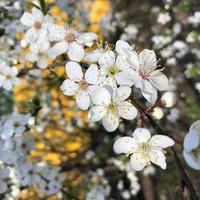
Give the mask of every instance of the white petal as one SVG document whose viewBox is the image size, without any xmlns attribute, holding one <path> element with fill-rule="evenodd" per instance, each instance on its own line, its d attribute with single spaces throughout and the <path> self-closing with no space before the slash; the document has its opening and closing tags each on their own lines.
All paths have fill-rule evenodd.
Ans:
<svg viewBox="0 0 200 200">
<path fill-rule="evenodd" d="M 130 65 L 128 64 L 124 56 L 122 55 L 118 55 L 116 59 L 116 68 L 117 66 L 120 70 L 124 70 L 128 69 Z"/>
<path fill-rule="evenodd" d="M 66 80 L 62 83 L 62 84 L 60 88 L 63 93 L 68 96 L 72 96 L 76 94 L 79 88 L 79 85 L 72 80 L 68 79 Z"/>
<path fill-rule="evenodd" d="M 51 48 L 48 50 L 48 54 L 50 58 L 54 60 L 56 57 L 66 52 L 67 52 L 68 48 L 69 47 L 67 42 L 66 41 L 62 41 L 56 44 Z"/>
<path fill-rule="evenodd" d="M 132 120 L 132 119 L 136 118 L 137 114 L 138 113 L 136 108 L 129 102 L 127 101 L 123 101 L 125 102 L 121 102 L 118 106 L 117 109 L 118 107 L 118 113 L 120 116 L 121 117 L 128 120 Z"/>
<path fill-rule="evenodd" d="M 151 145 L 161 148 L 161 149 L 172 146 L 175 144 L 174 139 L 173 141 L 170 137 L 162 135 L 154 135 L 150 140 Z"/>
<path fill-rule="evenodd" d="M 156 72 L 152 73 L 152 75 L 150 77 L 150 81 L 155 88 L 160 91 L 163 91 L 167 89 L 168 87 L 168 80 L 167 76 L 160 72 L 156 70 L 154 71 Z"/>
<path fill-rule="evenodd" d="M 32 14 L 28 12 L 25 12 L 22 16 L 20 20 L 23 25 L 28 26 L 33 26 L 35 21 L 34 22 L 34 18 Z"/>
<path fill-rule="evenodd" d="M 30 43 L 31 43 L 36 41 L 38 37 L 38 33 L 35 28 L 30 28 L 25 34 L 25 40 Z"/>
<path fill-rule="evenodd" d="M 91 42 L 97 39 L 97 35 L 95 33 L 89 32 L 85 32 L 87 33 L 80 34 L 80 35 L 76 40 L 77 42 L 82 44 L 86 43 Z"/>
<path fill-rule="evenodd" d="M 53 24 L 55 25 L 50 25 L 48 28 L 49 32 L 48 37 L 49 41 L 60 41 L 64 40 L 65 37 L 67 33 L 66 29 L 62 26 L 57 25 Z"/>
<path fill-rule="evenodd" d="M 111 101 L 111 95 L 108 90 L 102 87 L 97 87 L 99 88 L 95 88 L 92 93 L 91 96 L 92 102 L 96 105 L 108 105 Z"/>
<path fill-rule="evenodd" d="M 126 136 L 124 137 L 122 137 L 116 140 L 113 147 L 114 151 L 119 154 L 122 153 L 129 154 L 136 150 L 137 146 L 138 146 L 134 139 L 134 138 Z"/>
<path fill-rule="evenodd" d="M 103 125 L 106 130 L 106 131 L 111 132 L 115 131 L 118 127 L 119 125 L 119 117 L 117 115 L 113 114 L 110 112 L 106 113 L 108 114 L 103 118 Z"/>
<path fill-rule="evenodd" d="M 89 120 L 92 122 L 100 121 L 105 115 L 107 111 L 106 107 L 104 106 L 95 106 L 91 108 L 88 115 Z"/>
<path fill-rule="evenodd" d="M 90 102 L 90 97 L 87 91 L 80 90 L 77 94 L 76 97 L 76 101 L 79 108 L 83 110 L 87 110 L 89 108 Z"/>
<path fill-rule="evenodd" d="M 200 137 L 196 131 L 192 130 L 189 130 L 191 131 L 187 134 L 186 135 L 184 139 L 184 143 L 183 146 L 184 144 L 184 149 L 189 152 L 189 151 L 193 151 L 192 150 L 197 148 L 199 146 L 200 142 Z"/>
<path fill-rule="evenodd" d="M 84 60 L 88 61 L 89 62 L 97 62 L 99 58 L 103 53 L 103 51 L 99 49 L 97 49 L 88 53 L 86 53 L 85 57 L 84 55 Z"/>
<path fill-rule="evenodd" d="M 140 66 L 139 62 L 139 58 L 138 55 L 135 51 L 127 51 L 126 54 L 127 61 L 131 66 L 133 69 L 139 69 L 139 64 Z"/>
<path fill-rule="evenodd" d="M 78 82 L 83 78 L 83 74 L 81 66 L 76 62 L 70 61 L 66 64 L 65 68 L 66 72 L 66 73 L 69 78 Z"/>
<path fill-rule="evenodd" d="M 47 68 L 48 64 L 48 57 L 44 56 L 40 56 L 42 57 L 39 57 L 37 64 L 39 68 L 43 69 Z"/>
<path fill-rule="evenodd" d="M 99 72 L 98 68 L 96 64 L 91 64 L 87 70 L 85 74 L 85 81 L 86 79 L 87 83 L 92 84 L 96 84 L 98 80 L 99 76 Z"/>
<path fill-rule="evenodd" d="M 138 153 L 136 152 L 132 154 L 130 158 L 130 164 L 133 170 L 134 169 L 135 171 L 139 171 L 143 170 L 144 167 L 149 164 L 150 160 L 149 161 L 148 157 L 144 157 L 141 153 Z"/>
<path fill-rule="evenodd" d="M 116 45 L 115 49 L 118 54 L 124 54 L 128 49 L 129 51 L 132 50 L 131 46 L 126 42 L 122 40 L 118 40 L 116 43 Z"/>
<path fill-rule="evenodd" d="M 115 55 L 113 51 L 107 51 L 102 55 L 100 56 L 99 61 L 99 65 L 103 67 L 105 67 L 114 66 L 115 64 Z"/>
<path fill-rule="evenodd" d="M 29 53 L 25 55 L 25 59 L 30 62 L 34 62 L 37 61 L 38 57 L 37 54 L 33 53 Z"/>
<path fill-rule="evenodd" d="M 84 56 L 84 48 L 82 47 L 83 46 L 75 42 L 72 42 L 69 47 L 68 54 L 69 58 L 74 61 L 78 61 L 77 62 L 81 61 Z"/>
<path fill-rule="evenodd" d="M 151 150 L 149 153 L 151 162 L 159 166 L 163 169 L 166 169 L 166 163 L 165 158 L 166 160 L 164 153 L 162 151 L 156 150 Z"/>
<path fill-rule="evenodd" d="M 42 11 L 34 7 L 32 9 L 32 14 L 34 18 L 35 22 L 42 22 L 42 20 L 44 16 L 42 12 L 40 12 Z"/>
<path fill-rule="evenodd" d="M 184 150 L 183 153 L 184 158 L 188 165 L 194 169 L 196 170 L 200 170 L 200 162 L 196 159 L 195 159 L 194 155 L 190 152 L 188 152 Z"/>
<path fill-rule="evenodd" d="M 154 51 L 152 50 L 144 49 L 139 55 L 140 66 L 143 67 L 150 67 L 148 66 L 157 67 L 155 66 L 156 64 L 156 56 Z"/>
<path fill-rule="evenodd" d="M 115 101 L 120 102 L 124 101 L 130 96 L 131 92 L 131 88 L 127 86 L 122 86 L 118 88 L 117 88 L 115 97 L 114 98 Z"/>
<path fill-rule="evenodd" d="M 133 137 L 135 137 L 139 143 L 147 142 L 151 137 L 151 135 L 148 129 L 144 128 L 136 128 L 134 132 L 133 133 Z"/>
<path fill-rule="evenodd" d="M 6 183 L 2 180 L 0 180 L 0 194 L 1 194 L 6 192 L 8 188 Z"/>
</svg>

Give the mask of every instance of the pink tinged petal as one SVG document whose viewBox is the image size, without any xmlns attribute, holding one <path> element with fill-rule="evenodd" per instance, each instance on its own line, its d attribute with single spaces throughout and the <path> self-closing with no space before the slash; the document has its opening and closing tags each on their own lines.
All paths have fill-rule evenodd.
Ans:
<svg viewBox="0 0 200 200">
<path fill-rule="evenodd" d="M 162 135 L 154 135 L 150 140 L 150 144 L 161 149 L 172 146 L 175 144 L 174 139 L 173 141 L 170 137 Z"/>
<path fill-rule="evenodd" d="M 166 169 L 166 162 L 165 160 L 166 158 L 163 152 L 159 150 L 151 150 L 149 153 L 151 162 L 159 166 L 163 169 Z"/>
<path fill-rule="evenodd" d="M 30 28 L 25 34 L 25 40 L 30 43 L 31 43 L 36 41 L 38 37 L 38 33 L 35 28 Z"/>
<path fill-rule="evenodd" d="M 62 92 L 63 90 L 64 95 L 71 96 L 75 95 L 78 91 L 79 87 L 79 85 L 72 80 L 68 79 L 66 80 L 62 83 L 61 87 L 60 88 Z"/>
<path fill-rule="evenodd" d="M 66 29 L 62 26 L 56 25 L 50 25 L 48 28 L 49 32 L 48 37 L 49 41 L 53 42 L 54 41 L 60 41 L 64 40 L 67 33 Z"/>
<path fill-rule="evenodd" d="M 48 50 L 48 54 L 50 58 L 54 60 L 56 57 L 66 52 L 67 52 L 67 51 L 69 47 L 67 42 L 66 41 L 62 41 L 56 44 L 51 48 Z"/>
<path fill-rule="evenodd" d="M 189 152 L 189 151 L 193 151 L 192 150 L 197 148 L 200 144 L 200 138 L 199 134 L 195 131 L 194 130 L 190 130 L 190 132 L 185 136 L 183 146 L 184 144 L 184 149 Z"/>
<path fill-rule="evenodd" d="M 87 83 L 92 84 L 96 84 L 99 78 L 99 72 L 98 68 L 96 64 L 91 64 L 87 70 L 85 74 L 85 81 L 86 79 Z"/>
<path fill-rule="evenodd" d="M 144 167 L 150 164 L 150 161 L 148 157 L 144 157 L 141 153 L 139 153 L 136 152 L 132 154 L 130 158 L 130 164 L 131 168 L 135 170 L 136 171 L 140 171 L 144 169 Z"/>
<path fill-rule="evenodd" d="M 136 128 L 134 132 L 133 133 L 133 137 L 137 139 L 136 140 L 139 142 L 137 143 L 141 143 L 149 141 L 149 140 L 151 137 L 151 135 L 148 129 L 144 128 Z"/>
<path fill-rule="evenodd" d="M 23 25 L 31 27 L 29 26 L 33 26 L 35 21 L 34 22 L 34 18 L 32 14 L 28 12 L 25 12 L 21 18 L 20 20 Z"/>
<path fill-rule="evenodd" d="M 70 61 L 66 64 L 65 68 L 67 76 L 71 79 L 78 82 L 83 78 L 83 74 L 81 66 L 76 62 Z"/>
<path fill-rule="evenodd" d="M 33 53 L 29 53 L 25 55 L 25 59 L 30 62 L 34 62 L 37 61 L 38 57 L 37 54 Z"/>
<path fill-rule="evenodd" d="M 39 58 L 37 62 L 38 67 L 42 69 L 43 69 L 47 68 L 48 64 L 48 57 L 44 56 L 43 56 L 39 57 Z"/>
<path fill-rule="evenodd" d="M 115 55 L 113 51 L 107 51 L 103 54 L 102 54 L 98 61 L 100 66 L 103 67 L 107 68 L 111 66 L 114 66 L 115 64 Z"/>
<path fill-rule="evenodd" d="M 91 108 L 88 115 L 89 120 L 92 122 L 101 121 L 99 120 L 103 119 L 107 112 L 107 110 L 105 106 L 95 106 Z"/>
<path fill-rule="evenodd" d="M 35 22 L 42 22 L 42 20 L 44 16 L 42 12 L 40 12 L 42 11 L 34 7 L 32 9 L 32 14 L 34 18 Z"/>
<path fill-rule="evenodd" d="M 119 154 L 122 153 L 129 154 L 135 151 L 138 145 L 137 144 L 134 139 L 135 138 L 124 136 L 126 137 L 122 137 L 116 140 L 113 147 L 114 151 Z"/>
<path fill-rule="evenodd" d="M 115 97 L 114 98 L 115 101 L 120 102 L 124 101 L 130 96 L 131 92 L 131 88 L 127 86 L 122 86 L 118 88 L 117 88 Z"/>
<path fill-rule="evenodd" d="M 80 34 L 80 35 L 76 40 L 77 42 L 82 44 L 91 42 L 97 39 L 97 35 L 95 33 L 89 32 L 85 32 L 87 33 Z"/>
<path fill-rule="evenodd" d="M 83 59 L 86 61 L 91 62 L 97 62 L 99 58 L 103 53 L 103 51 L 99 49 L 98 49 L 96 50 L 95 50 L 86 54 Z"/>
<path fill-rule="evenodd" d="M 79 108 L 83 110 L 87 110 L 89 108 L 90 104 L 90 97 L 87 91 L 80 90 L 76 95 L 76 102 Z"/>
<path fill-rule="evenodd" d="M 136 118 L 137 114 L 138 114 L 137 110 L 130 102 L 126 101 L 122 102 L 118 105 L 118 113 L 120 117 L 128 120 L 132 120 L 132 119 Z"/>
<path fill-rule="evenodd" d="M 185 149 L 183 152 L 183 154 L 184 158 L 187 164 L 191 167 L 196 170 L 200 170 L 200 157 L 198 160 L 191 152 L 187 152 Z"/>
<path fill-rule="evenodd" d="M 140 66 L 143 67 L 156 67 L 156 56 L 154 51 L 152 50 L 144 49 L 139 55 Z"/>
<path fill-rule="evenodd" d="M 124 54 L 128 49 L 129 51 L 132 50 L 131 46 L 126 42 L 122 40 L 118 40 L 116 43 L 116 45 L 115 49 L 118 54 Z"/>
<path fill-rule="evenodd" d="M 167 76 L 163 74 L 163 73 L 156 70 L 151 74 L 150 79 L 149 79 L 152 84 L 157 90 L 162 91 L 166 90 L 168 87 L 168 80 Z"/>
<path fill-rule="evenodd" d="M 77 62 L 81 61 L 84 56 L 84 50 L 83 46 L 75 42 L 72 42 L 69 47 L 68 54 L 69 58 L 74 61 L 78 61 Z"/>
<path fill-rule="evenodd" d="M 108 105 L 111 101 L 111 95 L 108 90 L 102 87 L 97 87 L 99 88 L 95 88 L 92 93 L 91 96 L 92 102 L 96 105 Z"/>
<path fill-rule="evenodd" d="M 106 131 L 111 132 L 115 131 L 118 127 L 119 125 L 119 121 L 120 121 L 118 116 L 110 112 L 106 113 L 108 114 L 103 118 L 103 125 L 106 130 Z"/>
</svg>

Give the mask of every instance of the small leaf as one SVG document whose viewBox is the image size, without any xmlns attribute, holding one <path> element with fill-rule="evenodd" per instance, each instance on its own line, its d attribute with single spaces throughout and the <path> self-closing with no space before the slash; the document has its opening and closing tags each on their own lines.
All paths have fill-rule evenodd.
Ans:
<svg viewBox="0 0 200 200">
<path fill-rule="evenodd" d="M 32 116 L 38 115 L 37 114 L 40 110 L 41 109 L 40 100 L 38 96 L 36 96 L 38 95 L 34 96 L 32 100 L 27 102 L 28 109 Z"/>
<path fill-rule="evenodd" d="M 41 11 L 43 12 L 44 16 L 47 12 L 45 0 L 40 0 L 40 5 Z"/>
</svg>

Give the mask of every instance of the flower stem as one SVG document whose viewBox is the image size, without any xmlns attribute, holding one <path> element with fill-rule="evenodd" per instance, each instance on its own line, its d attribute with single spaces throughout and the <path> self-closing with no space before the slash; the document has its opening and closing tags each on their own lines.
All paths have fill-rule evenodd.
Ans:
<svg viewBox="0 0 200 200">
<path fill-rule="evenodd" d="M 182 181 L 184 181 L 184 182 L 188 189 L 190 193 L 191 200 L 197 200 L 199 199 L 196 193 L 191 181 L 188 176 L 177 154 L 175 149 L 172 147 L 170 147 L 173 153 L 175 163 L 176 163 L 177 168 L 179 172 L 179 175 Z M 132 102 L 138 110 L 146 116 L 151 124 L 153 128 L 163 135 L 168 135 L 154 120 L 149 114 L 145 112 L 145 109 L 143 105 L 142 105 L 136 100 L 132 98 Z"/>
</svg>

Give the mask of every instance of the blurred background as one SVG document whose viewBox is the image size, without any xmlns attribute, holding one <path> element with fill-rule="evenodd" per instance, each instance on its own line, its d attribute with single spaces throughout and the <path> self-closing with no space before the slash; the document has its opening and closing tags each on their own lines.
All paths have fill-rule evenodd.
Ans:
<svg viewBox="0 0 200 200">
<path fill-rule="evenodd" d="M 10 59 L 18 68 L 22 72 L 20 76 L 20 84 L 11 92 L 0 90 L 0 115 L 10 114 L 14 109 L 22 113 L 27 112 L 27 101 L 31 100 L 35 95 L 39 96 L 42 108 L 37 117 L 37 123 L 32 132 L 37 143 L 36 148 L 29 157 L 33 162 L 45 161 L 52 164 L 61 166 L 62 171 L 66 173 L 64 184 L 70 194 L 78 199 L 113 200 L 135 199 L 144 200 L 168 200 L 179 199 L 180 179 L 170 151 L 168 153 L 166 172 L 155 166 L 147 167 L 143 172 L 137 173 L 132 171 L 126 163 L 124 156 L 120 157 L 113 153 L 113 143 L 119 135 L 129 135 L 137 125 L 137 121 L 123 122 L 115 133 L 107 133 L 102 126 L 97 123 L 93 124 L 88 122 L 87 113 L 78 109 L 74 99 L 63 95 L 59 88 L 61 84 L 66 78 L 64 66 L 57 66 L 54 71 L 44 70 L 31 70 L 26 73 L 26 69 L 32 69 L 32 64 L 24 60 L 24 56 L 28 50 L 27 45 L 23 38 L 25 29 L 19 20 L 24 11 L 30 7 L 29 2 L 38 3 L 37 1 L 27 1 L 23 0 L 7 1 L 1 0 L 0 5 L 0 58 Z M 200 196 L 200 173 L 188 167 L 182 156 L 182 148 L 183 139 L 190 126 L 195 120 L 200 119 L 200 0 L 194 0 L 91 0 L 45 0 L 49 7 L 49 11 L 55 18 L 58 24 L 62 25 L 73 24 L 83 31 L 97 32 L 99 40 L 105 40 L 112 44 L 121 39 L 131 43 L 137 51 L 147 48 L 155 50 L 159 63 L 170 80 L 169 94 L 170 98 L 168 108 L 156 107 L 152 115 L 162 128 L 168 132 L 180 143 L 175 146 L 197 192 Z M 57 195 L 46 197 L 40 195 L 35 187 L 22 189 L 16 200 L 60 199 Z M 145 104 L 143 97 L 136 89 L 134 93 L 136 98 Z M 187 191 L 184 192 L 185 199 L 188 199 Z M 62 199 L 71 199 L 68 197 L 62 197 Z"/>
</svg>

